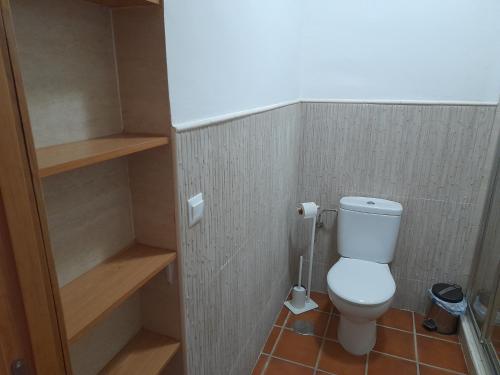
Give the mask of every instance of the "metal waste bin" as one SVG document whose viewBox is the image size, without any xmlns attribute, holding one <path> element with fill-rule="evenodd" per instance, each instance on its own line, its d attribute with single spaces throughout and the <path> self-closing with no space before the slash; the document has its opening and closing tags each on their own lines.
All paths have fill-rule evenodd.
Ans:
<svg viewBox="0 0 500 375">
<path fill-rule="evenodd" d="M 436 331 L 443 334 L 455 334 L 458 328 L 459 316 L 451 313 L 433 301 L 430 307 L 425 320 L 423 322 L 423 326 L 430 331 Z M 447 303 L 458 303 L 462 302 L 464 295 L 461 287 L 455 284 L 439 283 L 432 286 L 431 291 L 435 298 Z"/>
</svg>

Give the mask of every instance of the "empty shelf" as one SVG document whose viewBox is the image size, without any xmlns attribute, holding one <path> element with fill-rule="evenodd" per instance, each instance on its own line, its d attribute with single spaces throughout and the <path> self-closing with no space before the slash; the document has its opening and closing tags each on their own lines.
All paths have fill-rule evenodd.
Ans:
<svg viewBox="0 0 500 375">
<path fill-rule="evenodd" d="M 169 264 L 175 260 L 176 253 L 140 244 L 136 244 L 110 258 L 61 288 L 61 297 L 67 336 L 69 343 L 73 342 L 80 337 L 90 328 L 136 291 Z"/>
<path fill-rule="evenodd" d="M 168 337 L 145 330 L 141 330 L 112 360 L 99 374 L 105 375 L 134 375 L 138 374 L 145 375 L 154 375 L 159 374 L 172 358 L 180 347 L 180 343 Z"/>
<path fill-rule="evenodd" d="M 162 0 L 88 0 L 88 1 L 106 6 L 111 7 L 122 7 L 139 6 L 156 5 L 160 5 L 161 1 Z"/>
<path fill-rule="evenodd" d="M 63 144 L 40 148 L 36 150 L 40 178 L 64 172 L 135 153 L 168 144 L 168 137 L 164 136 L 129 134 L 116 135 L 82 141 Z"/>
</svg>

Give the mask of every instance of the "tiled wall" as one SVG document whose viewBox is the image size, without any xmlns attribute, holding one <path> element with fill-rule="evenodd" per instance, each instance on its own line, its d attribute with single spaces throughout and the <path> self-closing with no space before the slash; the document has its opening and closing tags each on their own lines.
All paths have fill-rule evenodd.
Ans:
<svg viewBox="0 0 500 375">
<path fill-rule="evenodd" d="M 186 343 L 189 374 L 248 374 L 274 318 L 295 276 L 297 255 L 304 254 L 309 232 L 304 221 L 299 219 L 293 210 L 297 202 L 314 200 L 324 207 L 336 206 L 342 195 L 368 195 L 400 201 L 405 208 L 396 256 L 392 268 L 397 284 L 396 306 L 421 311 L 425 308 L 425 289 L 435 281 L 455 281 L 465 284 L 468 278 L 486 188 L 484 183 L 491 157 L 494 107 L 482 106 L 386 105 L 364 104 L 303 103 L 176 134 L 176 146 L 182 275 L 184 296 Z M 326 290 L 326 273 L 336 259 L 336 221 L 334 215 L 325 214 L 325 225 L 319 232 L 313 271 L 314 290 Z M 187 221 L 187 198 L 202 191 L 207 206 L 202 222 L 189 229 Z"/>
<path fill-rule="evenodd" d="M 425 289 L 433 283 L 440 281 L 467 283 L 476 241 L 491 160 L 487 157 L 494 145 L 491 140 L 495 107 L 489 106 L 387 105 L 371 104 L 304 103 L 302 109 L 303 134 L 300 167 L 299 200 L 315 200 L 322 207 L 336 206 L 341 196 L 360 195 L 380 197 L 401 202 L 404 208 L 399 239 L 392 270 L 397 286 L 395 306 L 421 311 L 425 308 Z M 319 232 L 313 271 L 314 289 L 326 290 L 326 273 L 336 259 L 335 216 L 326 214 L 326 226 Z M 304 231 L 304 225 L 299 222 L 299 230 Z"/>
<path fill-rule="evenodd" d="M 300 105 L 296 104 L 262 113 L 176 134 L 175 139 L 176 147 L 181 249 L 180 253 L 184 298 L 187 362 L 189 374 L 249 374 L 276 315 L 291 286 L 289 256 L 292 214 L 297 192 L 299 143 L 301 134 L 300 117 Z M 202 191 L 205 202 L 204 220 L 190 228 L 187 221 L 187 198 Z"/>
</svg>

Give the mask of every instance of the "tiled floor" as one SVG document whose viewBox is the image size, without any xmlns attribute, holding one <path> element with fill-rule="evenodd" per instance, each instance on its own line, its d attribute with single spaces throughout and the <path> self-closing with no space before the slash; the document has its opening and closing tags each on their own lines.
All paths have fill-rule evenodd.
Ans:
<svg viewBox="0 0 500 375">
<path fill-rule="evenodd" d="M 330 302 L 327 294 L 313 293 L 313 298 L 319 305 L 319 309 L 296 317 L 284 307 L 280 313 L 263 348 L 252 375 L 330 375 L 437 375 L 468 374 L 461 346 L 457 337 L 427 332 L 421 325 L 423 319 L 421 315 L 407 311 L 391 309 L 379 320 L 377 330 L 377 342 L 373 351 L 364 356 L 355 356 L 346 352 L 337 341 L 337 327 L 339 320 L 338 312 Z M 294 333 L 291 328 L 295 319 L 310 320 L 314 323 L 314 336 L 305 336 Z"/>
</svg>

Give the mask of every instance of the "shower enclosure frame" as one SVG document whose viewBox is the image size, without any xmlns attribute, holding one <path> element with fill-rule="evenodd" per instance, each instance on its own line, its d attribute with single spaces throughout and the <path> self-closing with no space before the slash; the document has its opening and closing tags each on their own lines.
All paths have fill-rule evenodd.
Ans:
<svg viewBox="0 0 500 375">
<path fill-rule="evenodd" d="M 500 262 L 497 266 L 494 279 L 492 297 L 489 301 L 485 318 L 483 322 L 482 326 L 479 325 L 473 312 L 472 305 L 479 289 L 476 283 L 479 270 L 480 261 L 483 250 L 484 240 L 490 217 L 492 203 L 496 185 L 500 183 L 500 139 L 499 137 L 494 153 L 494 157 L 492 165 L 492 170 L 494 174 L 489 184 L 485 204 L 484 220 L 481 226 L 481 232 L 478 241 L 475 260 L 467 292 L 468 300 L 468 309 L 466 317 L 472 324 L 474 332 L 480 345 L 484 351 L 485 356 L 488 360 L 490 368 L 496 370 L 496 374 L 500 374 L 500 362 L 490 339 L 494 328 L 497 311 L 500 307 Z M 500 109 L 497 109 L 496 116 L 500 116 Z"/>
</svg>

